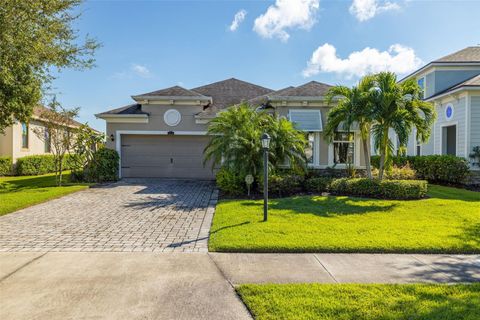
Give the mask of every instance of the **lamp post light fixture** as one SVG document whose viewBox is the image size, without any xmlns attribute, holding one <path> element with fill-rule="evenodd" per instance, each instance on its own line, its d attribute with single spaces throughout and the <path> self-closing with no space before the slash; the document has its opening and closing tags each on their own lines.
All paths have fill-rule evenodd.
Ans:
<svg viewBox="0 0 480 320">
<path fill-rule="evenodd" d="M 270 141 L 270 137 L 267 133 L 263 133 L 261 137 L 262 147 L 263 151 L 264 165 L 263 163 L 264 177 L 264 191 L 263 189 L 264 197 L 264 220 L 262 221 L 267 221 L 268 215 L 268 153 Z"/>
</svg>

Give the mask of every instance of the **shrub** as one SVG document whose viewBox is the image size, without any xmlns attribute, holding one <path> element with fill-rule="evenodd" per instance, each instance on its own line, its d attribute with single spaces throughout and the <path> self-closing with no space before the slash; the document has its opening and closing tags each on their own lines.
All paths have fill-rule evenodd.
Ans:
<svg viewBox="0 0 480 320">
<path fill-rule="evenodd" d="M 17 159 L 16 168 L 16 173 L 19 175 L 39 175 L 54 172 L 55 168 L 54 159 L 52 155 L 33 155 L 31 156 L 27 156 Z"/>
<path fill-rule="evenodd" d="M 420 180 L 384 180 L 361 178 L 348 179 L 348 178 L 334 179 L 330 185 L 330 191 L 335 194 L 342 195 L 348 195 L 389 199 L 397 199 L 401 200 L 406 199 L 419 199 L 425 197 L 427 192 L 428 184 L 426 181 Z"/>
<path fill-rule="evenodd" d="M 318 193 L 324 192 L 328 191 L 330 183 L 331 183 L 333 179 L 328 177 L 311 177 L 306 180 L 304 185 L 307 192 Z"/>
<path fill-rule="evenodd" d="M 0 157 L 0 176 L 11 175 L 12 173 L 12 158 L 7 156 L 3 156 L 5 157 Z"/>
<path fill-rule="evenodd" d="M 300 175 L 292 174 L 286 174 L 282 175 L 276 174 L 269 175 L 269 182 L 268 187 L 270 195 L 276 197 L 282 197 L 300 193 L 303 191 L 303 187 L 304 177 Z M 260 181 L 259 186 L 260 192 L 263 192 L 263 179 L 259 179 Z"/>
<path fill-rule="evenodd" d="M 55 167 L 54 156 L 49 154 L 44 155 L 38 155 L 26 156 L 18 159 L 16 165 L 16 175 L 40 175 L 55 172 Z M 71 155 L 66 154 L 63 160 L 62 168 L 65 170 L 69 170 L 72 168 L 72 164 Z"/>
<path fill-rule="evenodd" d="M 398 167 L 394 166 L 391 170 L 391 171 L 385 173 L 384 177 L 389 180 L 415 180 L 416 178 L 416 171 L 412 169 L 408 163 L 403 167 Z M 372 168 L 372 176 L 376 178 L 377 176 L 378 178 L 378 169 L 374 168 L 373 170 Z"/>
<path fill-rule="evenodd" d="M 223 167 L 216 173 L 216 183 L 218 188 L 224 193 L 231 196 L 237 196 L 242 195 L 246 193 L 246 185 L 243 177 L 224 167 Z"/>
<path fill-rule="evenodd" d="M 403 167 L 408 164 L 415 170 L 418 178 L 427 180 L 436 183 L 447 183 L 460 184 L 465 182 L 469 175 L 469 170 L 468 161 L 463 158 L 450 155 L 429 155 L 427 156 L 405 156 L 393 157 L 393 164 L 399 167 Z M 378 168 L 379 158 L 378 156 L 373 156 L 371 160 L 373 166 Z"/>
<path fill-rule="evenodd" d="M 88 163 L 84 171 L 84 179 L 91 182 L 101 182 L 114 181 L 118 180 L 118 175 L 119 157 L 118 153 L 114 150 L 105 148 L 102 148 L 93 153 L 92 161 Z"/>
</svg>

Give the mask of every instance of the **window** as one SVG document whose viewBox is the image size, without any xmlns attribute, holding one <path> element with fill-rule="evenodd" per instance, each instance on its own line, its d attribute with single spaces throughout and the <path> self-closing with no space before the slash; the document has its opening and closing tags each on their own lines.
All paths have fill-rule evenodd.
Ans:
<svg viewBox="0 0 480 320">
<path fill-rule="evenodd" d="M 419 144 L 417 144 L 416 149 L 416 156 L 420 156 L 421 154 L 421 145 Z"/>
<path fill-rule="evenodd" d="M 308 134 L 307 132 L 307 140 L 308 144 L 306 150 L 305 148 L 305 153 L 307 161 L 307 164 L 313 165 L 314 164 L 315 144 L 315 135 L 313 132 L 309 132 Z"/>
<path fill-rule="evenodd" d="M 28 148 L 29 128 L 27 124 L 25 123 L 21 123 L 22 131 L 22 148 Z"/>
<path fill-rule="evenodd" d="M 51 151 L 51 139 L 50 134 L 47 128 L 45 128 L 44 133 L 44 144 L 45 142 L 44 148 L 44 152 L 46 153 L 50 153 Z"/>
<path fill-rule="evenodd" d="M 421 89 L 421 93 L 420 96 L 421 98 L 425 98 L 425 79 L 424 77 L 417 79 L 417 84 L 419 85 Z"/>
<path fill-rule="evenodd" d="M 340 132 L 336 132 L 334 138 L 333 144 L 334 152 L 334 164 L 354 164 L 354 151 L 355 147 L 354 138 L 354 133 Z"/>
</svg>

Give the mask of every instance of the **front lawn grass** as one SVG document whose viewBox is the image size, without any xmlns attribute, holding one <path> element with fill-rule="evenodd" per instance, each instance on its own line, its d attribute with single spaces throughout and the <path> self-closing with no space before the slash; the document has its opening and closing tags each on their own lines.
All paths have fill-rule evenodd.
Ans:
<svg viewBox="0 0 480 320">
<path fill-rule="evenodd" d="M 68 181 L 70 174 L 68 173 L 64 173 L 63 178 L 65 182 L 61 187 L 56 187 L 55 182 L 55 175 L 51 174 L 36 176 L 26 176 L 4 177 L 0 177 L 0 216 L 36 204 L 77 191 L 88 188 L 89 184 L 83 183 L 69 183 Z"/>
<path fill-rule="evenodd" d="M 270 200 L 269 221 L 263 222 L 262 200 L 221 200 L 217 206 L 210 235 L 209 247 L 210 251 L 241 252 L 329 252 L 428 253 L 480 253 L 480 193 L 466 190 L 432 185 L 429 186 L 428 199 L 404 201 L 381 200 L 339 196 L 301 196 Z"/>
<path fill-rule="evenodd" d="M 256 319 L 260 320 L 275 319 L 281 319 L 358 320 L 376 319 L 447 320 L 468 320 L 480 319 L 480 284 L 460 285 L 449 285 L 405 284 L 399 285 L 383 284 L 268 284 L 266 285 L 242 285 L 236 289 L 242 299 Z"/>
</svg>

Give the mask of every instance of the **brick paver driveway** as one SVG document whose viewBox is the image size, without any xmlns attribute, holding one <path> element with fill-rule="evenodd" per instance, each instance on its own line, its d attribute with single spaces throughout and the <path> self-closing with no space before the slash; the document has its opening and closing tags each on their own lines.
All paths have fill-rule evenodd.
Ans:
<svg viewBox="0 0 480 320">
<path fill-rule="evenodd" d="M 207 251 L 208 234 L 217 197 L 217 193 L 212 182 L 204 181 L 158 180 L 144 180 L 125 180 L 109 186 L 89 189 L 0 217 L 0 251 L 179 251 L 196 252 Z"/>
</svg>

